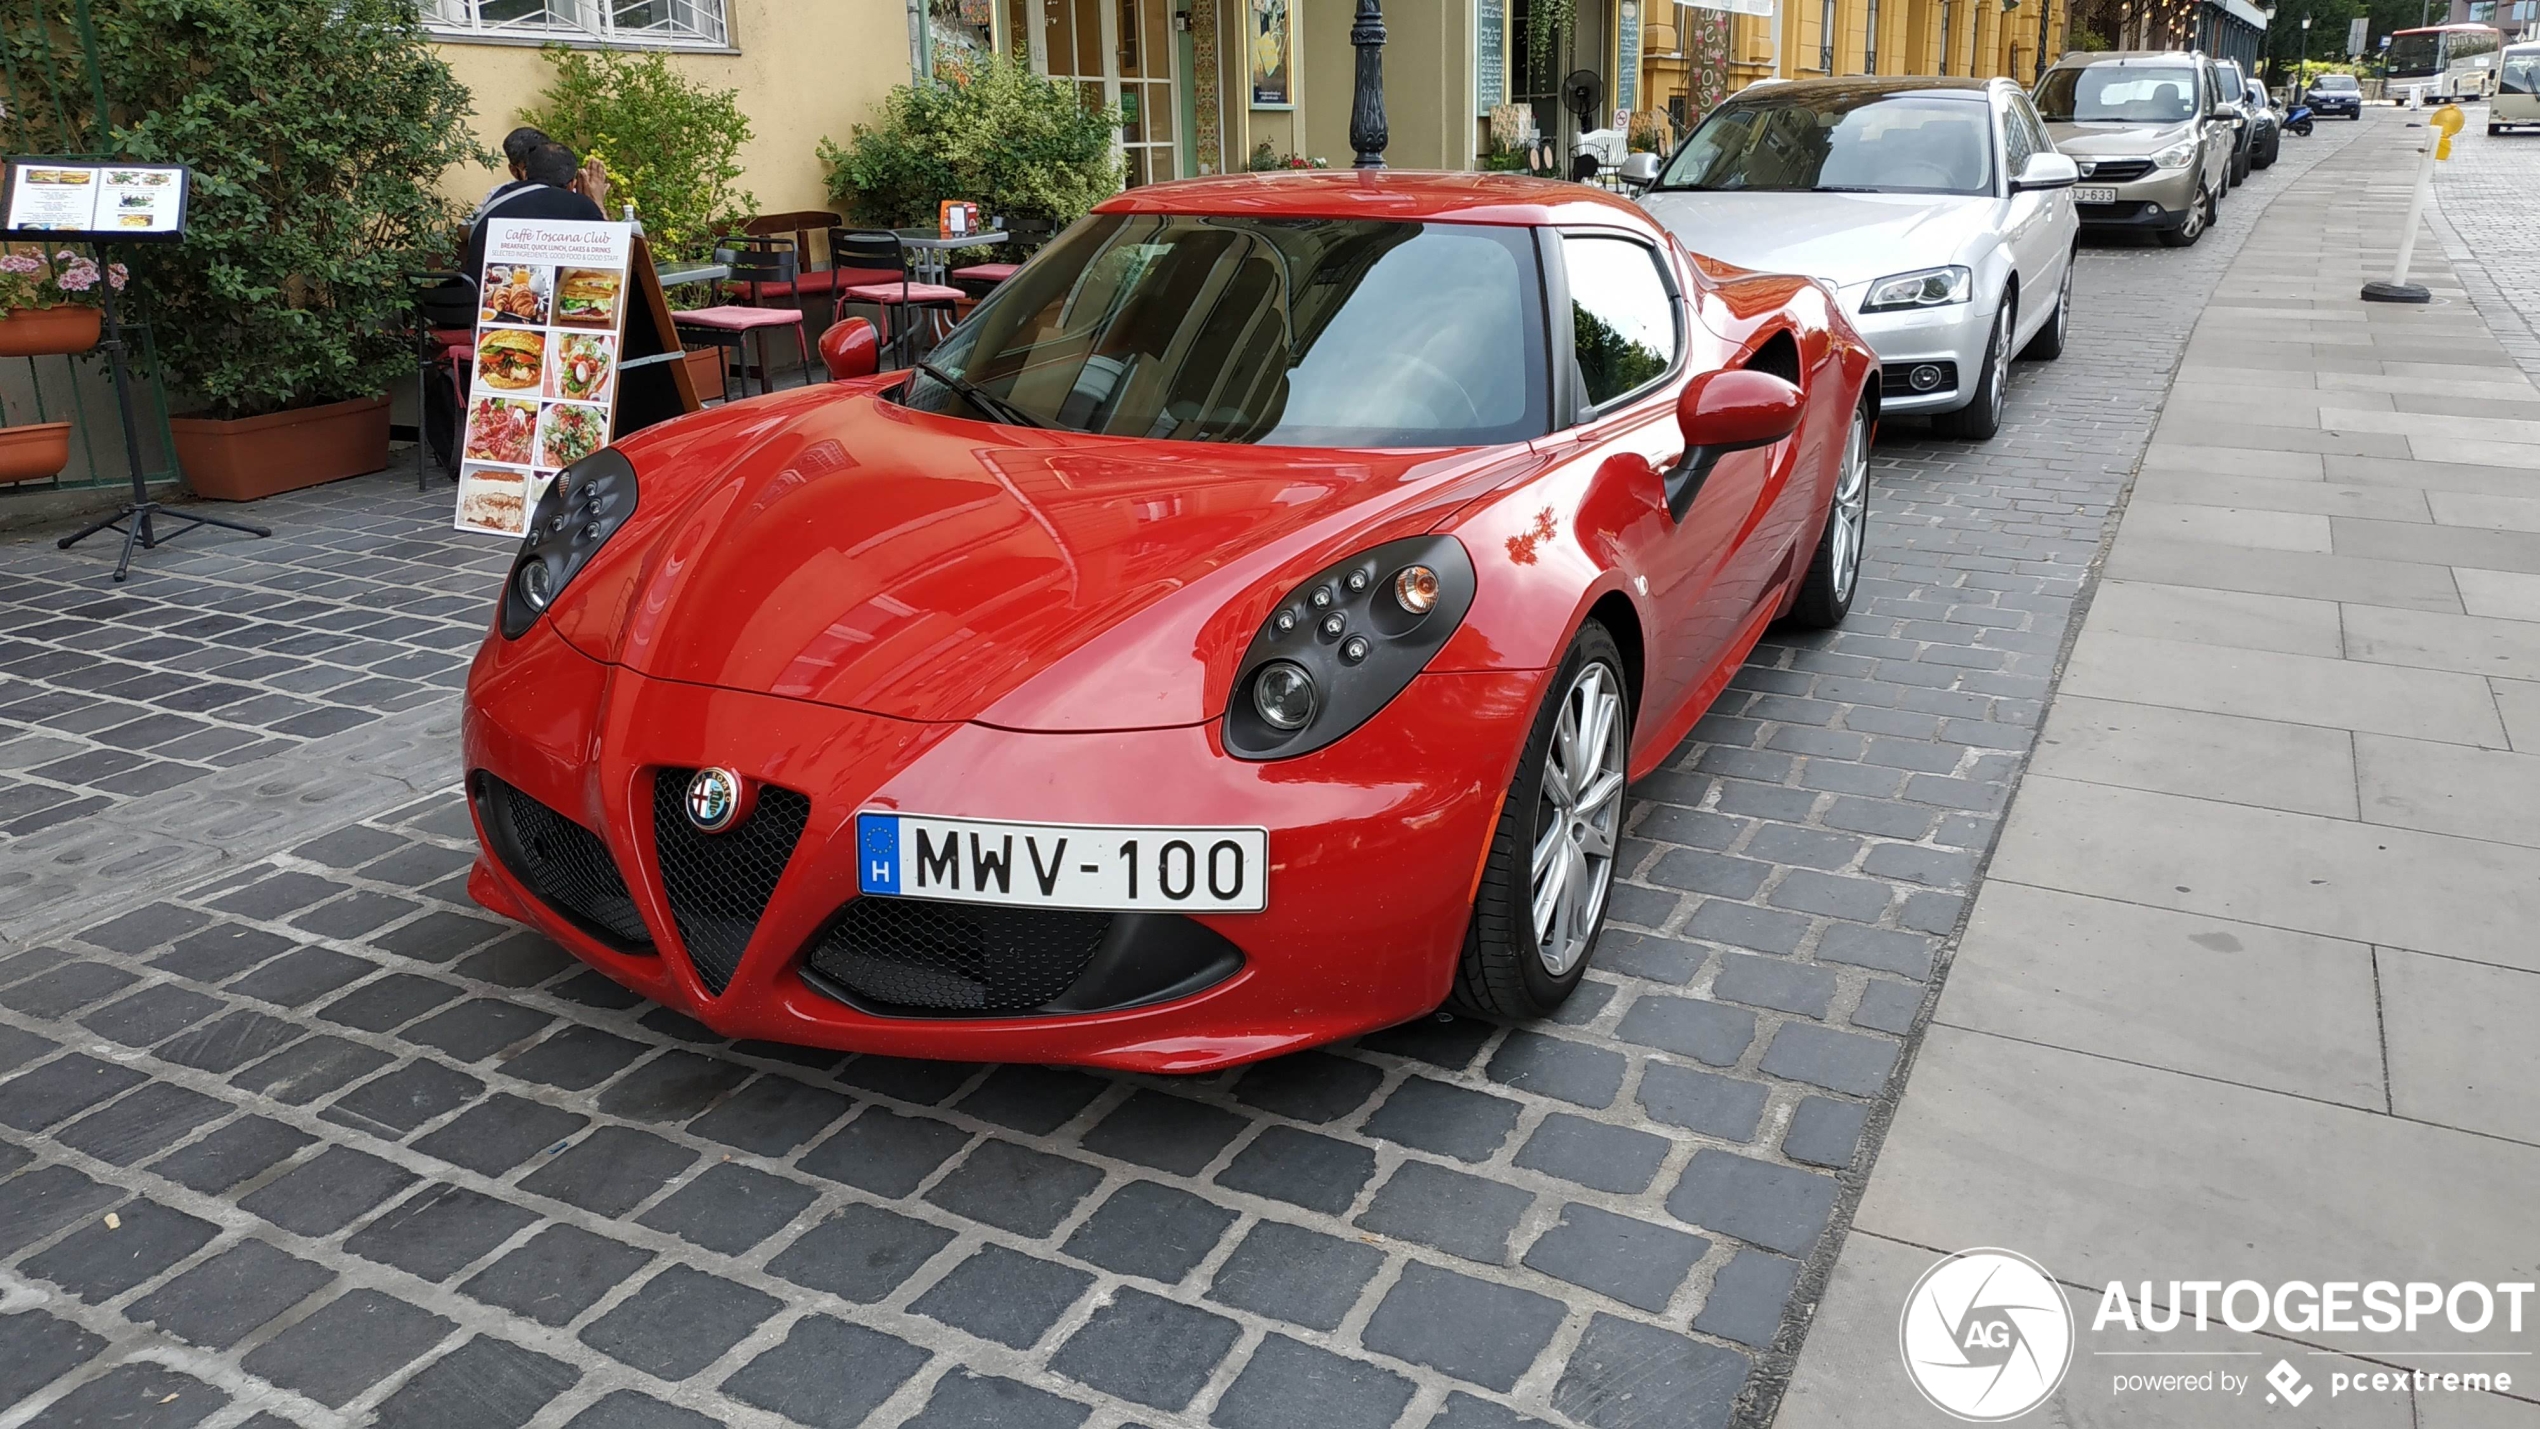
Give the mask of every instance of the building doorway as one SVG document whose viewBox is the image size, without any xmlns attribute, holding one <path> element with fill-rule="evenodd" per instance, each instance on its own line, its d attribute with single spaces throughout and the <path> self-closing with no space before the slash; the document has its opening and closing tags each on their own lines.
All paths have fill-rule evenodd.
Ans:
<svg viewBox="0 0 2540 1429">
<path fill-rule="evenodd" d="M 1119 135 L 1129 187 L 1180 176 L 1183 124 L 1180 72 L 1169 0 L 1022 0 L 1021 9 L 1040 12 L 1044 24 L 1033 63 L 1051 78 L 1075 84 L 1088 106 L 1118 104 L 1122 119 Z"/>
</svg>

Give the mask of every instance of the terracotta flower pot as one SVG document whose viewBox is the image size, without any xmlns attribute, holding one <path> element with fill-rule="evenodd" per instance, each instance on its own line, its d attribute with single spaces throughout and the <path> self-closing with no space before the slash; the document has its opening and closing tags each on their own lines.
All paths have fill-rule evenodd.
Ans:
<svg viewBox="0 0 2540 1429">
<path fill-rule="evenodd" d="M 247 501 L 383 469 L 388 464 L 389 399 L 383 395 L 235 420 L 188 417 L 171 418 L 169 425 L 185 481 L 197 495 L 214 500 Z"/>
<path fill-rule="evenodd" d="M 718 347 L 685 349 L 685 362 L 700 401 L 719 400 L 725 395 L 725 349 Z"/>
<path fill-rule="evenodd" d="M 71 424 L 65 421 L 0 428 L 0 484 L 46 479 L 58 474 L 68 461 Z"/>
<path fill-rule="evenodd" d="M 28 356 L 85 352 L 97 345 L 101 334 L 102 316 L 100 309 L 72 303 L 47 307 L 11 310 L 0 322 L 0 356 Z"/>
</svg>

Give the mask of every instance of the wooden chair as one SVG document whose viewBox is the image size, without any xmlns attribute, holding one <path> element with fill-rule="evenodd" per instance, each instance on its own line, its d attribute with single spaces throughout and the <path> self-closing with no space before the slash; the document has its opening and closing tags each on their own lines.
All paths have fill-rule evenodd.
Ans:
<svg viewBox="0 0 2540 1429">
<path fill-rule="evenodd" d="M 671 314 L 683 337 L 693 333 L 718 347 L 731 346 L 740 364 L 742 396 L 748 396 L 748 338 L 758 333 L 761 393 L 775 390 L 767 362 L 766 333 L 773 328 L 791 327 L 796 336 L 801 363 L 808 370 L 810 358 L 802 311 L 789 300 L 782 308 L 745 304 L 725 304 Z M 745 290 L 763 292 L 779 284 L 793 284 L 799 277 L 798 253 L 791 238 L 734 235 L 715 250 L 715 261 L 732 269 L 726 283 L 743 285 Z"/>
<path fill-rule="evenodd" d="M 919 312 L 936 312 L 948 317 L 967 296 L 962 289 L 947 285 L 913 282 L 908 274 L 908 252 L 899 234 L 891 231 L 832 228 L 827 235 L 834 265 L 843 266 L 851 262 L 859 269 L 883 269 L 894 275 L 888 280 L 843 287 L 837 290 L 841 301 L 872 304 L 885 315 L 886 345 L 892 349 L 895 365 L 907 365 L 912 359 L 910 344 Z"/>
</svg>

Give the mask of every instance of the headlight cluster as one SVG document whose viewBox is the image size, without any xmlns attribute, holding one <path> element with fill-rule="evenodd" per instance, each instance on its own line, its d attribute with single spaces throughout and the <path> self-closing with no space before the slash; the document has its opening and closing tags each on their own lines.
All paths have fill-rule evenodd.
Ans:
<svg viewBox="0 0 2540 1429">
<path fill-rule="evenodd" d="M 2196 141 L 2188 139 L 2167 147 L 2153 155 L 2153 162 L 2157 168 L 2171 170 L 2187 167 L 2195 158 L 2198 148 Z"/>
<path fill-rule="evenodd" d="M 1314 576 L 1283 600 L 1264 623 L 1239 664 L 1222 727 L 1226 746 L 1238 759 L 1263 760 L 1293 757 L 1325 747 L 1358 728 L 1404 690 L 1453 633 L 1470 607 L 1475 588 L 1474 567 L 1460 542 L 1452 536 L 1423 536 L 1377 546 Z"/>
<path fill-rule="evenodd" d="M 558 473 L 529 515 L 523 542 L 505 586 L 500 605 L 500 627 L 507 640 L 523 636 L 575 576 L 635 511 L 638 497 L 635 469 L 615 448 L 602 448 Z"/>
<path fill-rule="evenodd" d="M 1870 285 L 1861 307 L 1864 313 L 1940 306 L 1968 301 L 1972 288 L 1972 274 L 1969 268 L 1955 265 L 1925 269 L 1881 278 Z"/>
</svg>

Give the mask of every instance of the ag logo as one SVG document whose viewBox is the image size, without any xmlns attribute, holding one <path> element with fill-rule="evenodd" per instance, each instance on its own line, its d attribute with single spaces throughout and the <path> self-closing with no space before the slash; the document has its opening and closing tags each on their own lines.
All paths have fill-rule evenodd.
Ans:
<svg viewBox="0 0 2540 1429">
<path fill-rule="evenodd" d="M 698 771 L 689 782 L 684 801 L 685 811 L 692 825 L 703 833 L 718 834 L 733 825 L 741 810 L 743 785 L 737 773 L 723 768 L 706 768 Z"/>
<path fill-rule="evenodd" d="M 1924 1273 L 1907 1297 L 1899 1332 L 1900 1353 L 1909 1376 L 1931 1404 L 1953 1417 L 1973 1422 L 1998 1422 L 2020 1417 L 2052 1395 L 2070 1365 L 2075 1332 L 2062 1290 L 2038 1264 L 2013 1252 L 1978 1248 L 1949 1256 Z"/>
</svg>

